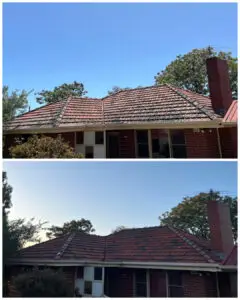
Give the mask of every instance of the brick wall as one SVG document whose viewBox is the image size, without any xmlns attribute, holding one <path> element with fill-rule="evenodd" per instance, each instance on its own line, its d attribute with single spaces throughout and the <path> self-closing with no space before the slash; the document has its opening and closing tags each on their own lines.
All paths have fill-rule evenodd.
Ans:
<svg viewBox="0 0 240 300">
<path fill-rule="evenodd" d="M 151 270 L 149 271 L 150 279 L 150 297 L 165 297 L 167 296 L 166 285 L 166 272 L 161 270 Z"/>
<path fill-rule="evenodd" d="M 194 133 L 192 129 L 186 129 L 185 132 L 185 141 L 187 149 L 187 157 L 190 158 L 220 158 L 218 146 L 217 133 L 216 129 L 204 129 L 204 133 L 199 132 L 195 132 Z"/>
<path fill-rule="evenodd" d="M 208 275 L 205 273 L 200 273 L 203 275 L 201 276 L 197 274 L 193 274 L 190 272 L 184 272 L 183 275 L 184 297 L 217 297 L 216 282 L 216 274 L 214 273 L 209 273 Z"/>
<path fill-rule="evenodd" d="M 120 158 L 134 158 L 135 156 L 135 151 L 134 134 L 134 130 L 122 130 L 121 132 L 120 130 L 119 141 L 120 147 L 119 145 Z"/>
<path fill-rule="evenodd" d="M 222 150 L 222 154 L 223 158 L 237 158 L 237 127 L 231 127 L 229 128 L 220 128 L 219 131 L 220 138 Z"/>
</svg>

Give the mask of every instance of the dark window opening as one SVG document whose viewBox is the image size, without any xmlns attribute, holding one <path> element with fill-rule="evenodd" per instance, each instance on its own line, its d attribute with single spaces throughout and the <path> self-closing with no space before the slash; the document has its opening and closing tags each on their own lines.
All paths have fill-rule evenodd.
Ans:
<svg viewBox="0 0 240 300">
<path fill-rule="evenodd" d="M 84 284 L 84 294 L 91 295 L 92 295 L 92 282 L 90 281 L 85 281 Z"/>
<path fill-rule="evenodd" d="M 135 275 L 135 296 L 138 297 L 147 297 L 147 275 L 146 270 L 136 270 Z"/>
<path fill-rule="evenodd" d="M 82 279 L 84 276 L 83 277 L 84 271 L 84 267 L 80 266 L 81 267 L 77 267 L 77 277 L 78 279 Z"/>
<path fill-rule="evenodd" d="M 95 267 L 94 270 L 94 280 L 102 280 L 102 268 L 100 267 Z"/>
<path fill-rule="evenodd" d="M 141 158 L 149 158 L 149 154 L 148 139 L 148 131 L 146 130 L 137 130 L 136 133 L 137 147 L 138 153 L 138 157 Z"/>
<path fill-rule="evenodd" d="M 171 138 L 172 150 L 172 154 L 174 158 L 187 158 L 187 153 L 186 149 L 184 131 L 182 130 L 171 130 L 170 132 Z"/>
<path fill-rule="evenodd" d="M 168 137 L 166 134 L 165 136 L 161 136 L 158 138 L 153 138 L 152 141 L 152 154 L 153 158 L 169 158 L 170 156 L 169 148 Z"/>
<path fill-rule="evenodd" d="M 168 274 L 168 282 L 169 296 L 172 297 L 184 297 L 184 293 L 182 283 L 182 272 L 180 271 L 169 271 Z"/>
<path fill-rule="evenodd" d="M 84 144 L 84 132 L 76 132 L 76 144 Z"/>
<path fill-rule="evenodd" d="M 93 146 L 86 146 L 85 149 L 85 158 L 94 158 L 94 155 Z"/>
<path fill-rule="evenodd" d="M 95 132 L 95 144 L 104 144 L 104 135 L 103 131 L 97 131 L 99 132 Z"/>
</svg>

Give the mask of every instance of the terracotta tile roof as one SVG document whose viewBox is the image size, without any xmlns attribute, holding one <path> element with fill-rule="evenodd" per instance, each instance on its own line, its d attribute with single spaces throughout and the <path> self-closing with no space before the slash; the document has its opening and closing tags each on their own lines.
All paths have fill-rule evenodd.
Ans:
<svg viewBox="0 0 240 300">
<path fill-rule="evenodd" d="M 113 261 L 150 262 L 168 262 L 191 263 L 214 263 L 219 261 L 215 259 L 214 251 L 208 248 L 207 241 L 196 239 L 190 234 L 185 234 L 177 230 L 167 226 L 155 227 L 131 229 L 126 229 L 116 233 L 105 236 L 90 235 L 81 232 L 73 234 L 71 238 L 67 237 L 63 237 L 49 241 L 20 250 L 17 257 L 21 259 L 29 260 L 33 259 L 40 260 L 44 258 L 55 260 L 71 260 L 104 261 L 109 262 Z"/>
<path fill-rule="evenodd" d="M 101 99 L 79 98 L 71 98 L 41 107 L 17 117 L 12 121 L 4 125 L 4 130 L 16 130 L 50 128 L 60 127 L 64 128 L 78 126 L 78 127 L 97 126 L 107 126 L 117 124 L 142 124 L 150 122 L 159 123 L 176 123 L 196 121 L 210 121 L 220 117 L 213 112 L 210 98 L 167 85 L 155 86 L 125 90 Z"/>
<path fill-rule="evenodd" d="M 223 262 L 222 264 L 225 265 L 237 265 L 238 256 L 237 249 L 238 249 L 237 245 L 234 245 L 233 249 L 232 250 Z"/>
<path fill-rule="evenodd" d="M 235 100 L 234 100 L 228 110 L 223 120 L 223 123 L 230 123 L 235 122 L 233 123 L 237 122 L 238 118 L 238 106 L 237 102 L 239 101 Z"/>
</svg>

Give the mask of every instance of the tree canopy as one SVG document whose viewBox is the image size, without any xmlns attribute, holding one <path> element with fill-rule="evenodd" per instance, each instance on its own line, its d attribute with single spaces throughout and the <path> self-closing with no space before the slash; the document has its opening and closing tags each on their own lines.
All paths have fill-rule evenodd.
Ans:
<svg viewBox="0 0 240 300">
<path fill-rule="evenodd" d="M 83 155 L 74 152 L 73 148 L 70 147 L 68 143 L 67 143 L 59 136 L 56 138 L 45 136 L 39 136 L 35 135 L 28 138 L 26 142 L 19 141 L 18 144 L 9 148 L 9 151 L 12 158 L 83 158 Z"/>
<path fill-rule="evenodd" d="M 207 193 L 200 193 L 195 196 L 191 197 L 185 197 L 177 206 L 172 208 L 168 213 L 168 211 L 164 213 L 159 217 L 160 225 L 171 225 L 175 227 L 186 231 L 195 235 L 206 239 L 210 239 L 210 231 L 208 222 L 207 211 L 207 203 L 210 199 L 225 203 L 229 205 L 231 217 L 233 234 L 236 241 L 237 239 L 237 198 L 229 196 L 221 196 L 220 192 L 211 190 Z"/>
<path fill-rule="evenodd" d="M 5 85 L 2 89 L 2 114 L 3 122 L 6 122 L 12 120 L 16 115 L 24 113 L 27 110 L 28 106 L 28 97 L 31 92 L 32 91 L 28 92 L 24 90 L 20 91 L 19 90 L 15 90 L 10 93 L 9 91 L 9 87 Z"/>
<path fill-rule="evenodd" d="M 49 238 L 56 238 L 66 234 L 77 232 L 81 231 L 87 233 L 91 233 L 95 231 L 91 222 L 91 221 L 82 218 L 79 220 L 73 220 L 69 222 L 66 222 L 62 225 L 64 226 L 52 226 L 47 230 L 46 235 Z"/>
<path fill-rule="evenodd" d="M 84 96 L 87 92 L 84 88 L 84 87 L 83 83 L 78 82 L 74 81 L 74 82 L 69 84 L 65 83 L 61 85 L 56 87 L 55 86 L 53 90 L 43 90 L 38 93 L 37 94 L 36 101 L 40 104 L 46 104 L 53 103 L 57 101 L 60 101 L 65 100 L 69 97 L 72 96 L 76 97 L 80 97 Z"/>
<path fill-rule="evenodd" d="M 119 232 L 125 229 L 127 229 L 125 226 L 121 225 L 119 226 L 117 226 L 113 231 L 112 229 L 112 234 L 115 233 Z"/>
<path fill-rule="evenodd" d="M 118 86 L 113 86 L 111 90 L 108 91 L 108 95 L 112 95 L 117 93 L 118 92 L 130 89 L 129 87 L 123 88 L 122 88 Z"/>
<path fill-rule="evenodd" d="M 178 55 L 175 60 L 170 63 L 166 68 L 158 73 L 155 77 L 155 84 L 163 84 L 167 83 L 181 88 L 190 90 L 197 93 L 205 95 L 209 95 L 208 79 L 207 74 L 206 62 L 207 58 L 213 57 L 215 56 L 227 60 L 229 69 L 229 75 L 233 98 L 237 99 L 238 90 L 238 86 L 237 73 L 238 65 L 237 58 L 233 57 L 231 52 L 222 52 L 224 51 L 217 52 L 214 48 L 209 46 L 209 47 L 198 49 L 194 49 L 188 53 L 182 55 Z"/>
<path fill-rule="evenodd" d="M 60 269 L 56 271 L 52 269 L 47 268 L 42 270 L 36 269 L 20 274 L 15 277 L 13 282 L 14 286 L 21 297 L 72 297 L 73 292 L 70 284 L 67 280 L 64 274 Z"/>
</svg>

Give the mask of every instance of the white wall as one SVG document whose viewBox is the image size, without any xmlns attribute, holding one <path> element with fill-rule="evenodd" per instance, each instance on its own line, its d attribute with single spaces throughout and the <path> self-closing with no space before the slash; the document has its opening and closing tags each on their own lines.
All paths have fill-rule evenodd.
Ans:
<svg viewBox="0 0 240 300">
<path fill-rule="evenodd" d="M 84 131 L 84 144 L 76 144 L 76 146 L 75 148 L 77 153 L 82 153 L 85 157 L 85 147 L 88 146 L 93 146 L 94 159 L 95 158 L 106 158 L 106 154 L 105 145 L 106 141 L 105 140 L 105 135 L 104 138 L 104 144 L 98 145 L 100 144 L 95 144 L 95 132 L 93 131 Z"/>
<path fill-rule="evenodd" d="M 102 280 L 94 280 L 94 267 L 92 266 L 87 266 L 89 267 L 84 267 L 83 278 L 82 279 L 76 278 L 75 283 L 75 288 L 78 288 L 81 295 L 84 295 L 84 297 L 92 296 L 96 297 L 100 297 L 103 295 L 104 291 L 104 268 L 102 268 Z M 85 295 L 84 292 L 84 281 L 91 281 L 92 283 L 92 295 Z"/>
</svg>

